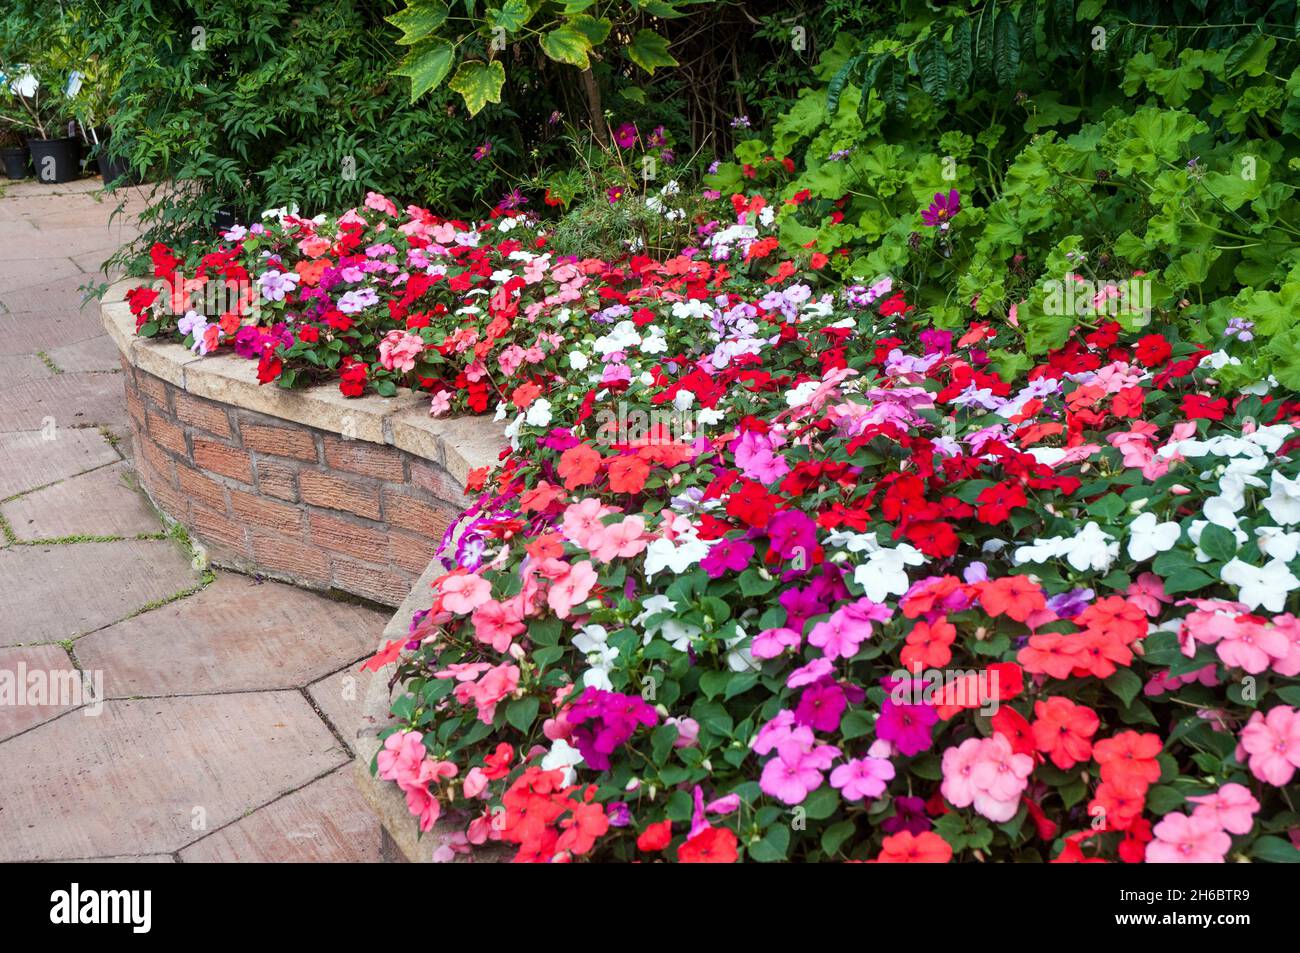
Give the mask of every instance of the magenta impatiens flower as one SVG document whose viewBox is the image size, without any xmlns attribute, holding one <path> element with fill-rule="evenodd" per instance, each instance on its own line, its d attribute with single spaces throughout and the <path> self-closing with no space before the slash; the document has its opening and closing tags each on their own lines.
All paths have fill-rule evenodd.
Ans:
<svg viewBox="0 0 1300 953">
<path fill-rule="evenodd" d="M 747 568 L 754 553 L 754 546 L 744 540 L 723 538 L 714 543 L 700 564 L 711 579 L 718 579 L 729 571 L 740 572 Z"/>
<path fill-rule="evenodd" d="M 876 723 L 876 736 L 893 744 L 901 754 L 911 757 L 929 749 L 932 743 L 932 729 L 938 720 L 938 713 L 929 705 L 915 705 L 897 704 L 887 699 L 882 704 L 881 713 Z"/>
<path fill-rule="evenodd" d="M 936 193 L 932 202 L 928 208 L 922 212 L 922 219 L 925 225 L 932 227 L 946 228 L 951 219 L 960 212 L 960 193 L 954 188 L 946 196 L 941 193 Z"/>
<path fill-rule="evenodd" d="M 653 727 L 658 723 L 659 717 L 655 709 L 639 697 L 587 688 L 565 715 L 567 724 L 574 726 L 574 742 L 588 767 L 598 770 L 610 770 L 610 754 L 631 737 L 638 726 Z"/>
</svg>

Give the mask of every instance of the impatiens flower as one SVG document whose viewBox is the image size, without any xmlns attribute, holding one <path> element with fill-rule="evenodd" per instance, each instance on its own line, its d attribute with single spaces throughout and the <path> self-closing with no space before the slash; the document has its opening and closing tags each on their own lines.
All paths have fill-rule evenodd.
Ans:
<svg viewBox="0 0 1300 953">
<path fill-rule="evenodd" d="M 878 737 L 893 744 L 901 754 L 910 757 L 929 749 L 932 743 L 932 729 L 939 719 L 937 712 L 931 706 L 896 704 L 888 699 L 882 702 L 880 715 L 876 723 L 876 732 Z"/>
<path fill-rule="evenodd" d="M 905 645 L 900 654 L 900 661 L 905 668 L 916 672 L 926 668 L 940 668 L 947 665 L 952 659 L 951 646 L 956 637 L 956 629 L 941 616 L 932 622 L 918 621 L 906 637 Z"/>
<path fill-rule="evenodd" d="M 1224 863 L 1226 855 L 1231 846 L 1231 838 L 1220 826 L 1214 817 L 1194 814 L 1190 817 L 1180 812 L 1172 812 L 1165 815 L 1153 828 L 1154 838 L 1146 847 L 1146 862 L 1151 863 Z"/>
<path fill-rule="evenodd" d="M 568 618 L 574 606 L 586 601 L 598 578 L 597 574 L 589 560 L 584 560 L 571 566 L 563 576 L 553 582 L 547 594 L 547 603 L 560 619 Z"/>
<path fill-rule="evenodd" d="M 753 545 L 742 539 L 723 538 L 712 545 L 707 556 L 700 562 L 711 580 L 720 578 L 730 572 L 739 573 L 748 567 L 755 551 Z"/>
<path fill-rule="evenodd" d="M 435 585 L 439 589 L 442 608 L 447 611 L 462 615 L 468 614 L 491 600 L 491 586 L 486 579 L 476 575 L 458 571 L 441 578 Z"/>
<path fill-rule="evenodd" d="M 1156 757 L 1161 753 L 1163 745 L 1159 736 L 1152 734 L 1142 734 L 1130 730 L 1096 742 L 1093 746 L 1093 759 L 1099 764 L 1102 781 L 1121 785 L 1129 781 L 1137 782 L 1144 787 L 1152 785 L 1160 778 L 1161 769 Z"/>
<path fill-rule="evenodd" d="M 1247 760 L 1251 773 L 1260 780 L 1278 787 L 1289 784 L 1300 765 L 1300 711 L 1285 705 L 1277 705 L 1266 713 L 1255 711 L 1239 735 L 1238 760 Z"/>
<path fill-rule="evenodd" d="M 991 617 L 1005 614 L 1016 621 L 1024 622 L 1035 612 L 1042 610 L 1047 604 L 1040 586 L 1024 576 L 1013 575 L 1000 578 L 982 585 L 980 589 L 980 602 Z"/>
<path fill-rule="evenodd" d="M 763 630 L 755 636 L 751 644 L 750 651 L 755 658 L 764 660 L 778 657 L 788 648 L 797 648 L 801 641 L 801 636 L 794 630 L 783 627 Z"/>
<path fill-rule="evenodd" d="M 840 790 L 842 797 L 847 801 L 856 801 L 880 796 L 885 790 L 888 782 L 895 777 L 895 767 L 889 760 L 872 758 L 861 758 L 851 760 L 835 768 L 830 775 L 831 785 Z"/>
<path fill-rule="evenodd" d="M 644 852 L 655 852 L 663 850 L 668 846 L 672 839 L 671 820 L 665 820 L 649 824 L 638 837 L 636 843 L 638 849 Z"/>
<path fill-rule="evenodd" d="M 1235 557 L 1223 566 L 1220 575 L 1223 581 L 1238 588 L 1238 600 L 1251 608 L 1263 607 L 1271 612 L 1281 612 L 1284 608 L 1289 594 L 1300 586 L 1300 581 L 1281 560 L 1271 559 L 1261 568 L 1253 566 Z"/>
<path fill-rule="evenodd" d="M 1178 541 L 1181 535 L 1181 526 L 1175 522 L 1158 522 L 1154 513 L 1148 511 L 1140 514 L 1129 526 L 1128 553 L 1133 560 L 1140 562 L 1151 558 L 1157 554 L 1171 549 Z"/>
<path fill-rule="evenodd" d="M 1254 827 L 1254 816 L 1262 806 L 1246 787 L 1235 783 L 1226 783 L 1214 794 L 1187 797 L 1188 802 L 1198 805 L 1193 815 L 1210 818 L 1218 825 L 1230 833 L 1240 835 L 1248 834 Z"/>
<path fill-rule="evenodd" d="M 822 772 L 829 768 L 830 762 L 838 752 L 830 746 L 810 744 L 799 738 L 792 736 L 776 745 L 776 756 L 767 761 L 760 776 L 760 787 L 763 792 L 788 805 L 801 804 L 810 793 L 820 787 L 824 780 Z"/>
<path fill-rule="evenodd" d="M 1019 809 L 1020 797 L 1026 786 L 1034 764 L 1032 757 L 1015 753 L 1006 737 L 996 734 L 988 738 L 969 738 L 959 746 L 946 749 L 942 759 L 943 780 L 941 788 L 944 798 L 956 807 L 974 806 L 976 812 L 998 823 L 1009 821 Z"/>
<path fill-rule="evenodd" d="M 1031 727 L 1037 750 L 1048 756 L 1059 769 L 1068 770 L 1076 764 L 1090 759 L 1092 748 L 1091 739 L 1100 725 L 1100 720 L 1092 709 L 1075 703 L 1064 697 L 1056 696 L 1035 702 L 1036 719 Z"/>
<path fill-rule="evenodd" d="M 876 858 L 877 863 L 949 863 L 953 854 L 952 847 L 938 835 L 930 831 L 915 833 L 905 830 L 883 838 L 880 854 Z"/>
<path fill-rule="evenodd" d="M 738 858 L 738 839 L 733 831 L 724 827 L 709 827 L 689 839 L 678 848 L 677 857 L 680 863 L 735 863 Z"/>
<path fill-rule="evenodd" d="M 379 344 L 380 362 L 386 369 L 408 372 L 415 368 L 415 358 L 424 350 L 424 342 L 420 337 L 400 330 L 391 330 Z"/>
</svg>

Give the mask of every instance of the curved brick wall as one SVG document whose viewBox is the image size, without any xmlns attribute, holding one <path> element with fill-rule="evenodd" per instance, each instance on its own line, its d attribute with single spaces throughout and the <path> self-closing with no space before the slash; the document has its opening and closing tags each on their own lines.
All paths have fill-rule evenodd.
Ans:
<svg viewBox="0 0 1300 953">
<path fill-rule="evenodd" d="M 325 590 L 336 589 L 396 607 L 428 566 L 448 524 L 468 502 L 461 492 L 469 469 L 495 462 L 501 441 L 500 427 L 480 418 L 430 420 L 425 396 L 407 393 L 395 398 L 343 399 L 334 386 L 293 393 L 256 383 L 254 363 L 231 356 L 198 359 L 179 345 L 148 342 L 134 337 L 134 320 L 120 298 L 136 281 L 113 286 L 100 305 L 104 323 L 120 348 L 139 480 L 156 505 L 204 546 L 212 563 Z"/>
</svg>

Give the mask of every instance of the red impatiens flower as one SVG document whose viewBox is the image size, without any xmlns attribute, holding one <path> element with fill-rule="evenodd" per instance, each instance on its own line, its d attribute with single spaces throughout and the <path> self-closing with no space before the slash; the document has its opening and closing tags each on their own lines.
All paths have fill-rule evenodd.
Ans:
<svg viewBox="0 0 1300 953">
<path fill-rule="evenodd" d="M 725 827 L 709 827 L 690 838 L 679 847 L 677 853 L 678 861 L 682 863 L 735 863 L 738 858 L 738 840 L 734 832 Z"/>
<path fill-rule="evenodd" d="M 947 523 L 931 520 L 922 520 L 909 523 L 902 533 L 910 543 L 927 556 L 933 558 L 946 558 L 956 554 L 960 541 L 952 527 Z"/>
<path fill-rule="evenodd" d="M 638 493 L 643 489 L 650 470 L 649 465 L 637 456 L 621 456 L 609 464 L 610 488 L 616 492 L 633 494 Z"/>
<path fill-rule="evenodd" d="M 1135 357 L 1140 363 L 1149 368 L 1154 368 L 1167 362 L 1172 354 L 1172 348 L 1168 341 L 1160 334 L 1151 334 L 1140 339 L 1137 343 L 1135 350 Z"/>
<path fill-rule="evenodd" d="M 1017 660 L 1027 673 L 1046 675 L 1054 679 L 1067 679 L 1082 659 L 1083 642 L 1076 636 L 1069 636 L 1058 633 L 1044 633 L 1030 637 L 1027 645 L 1019 650 Z"/>
<path fill-rule="evenodd" d="M 1033 756 L 1037 750 L 1031 726 L 1026 718 L 1010 706 L 999 706 L 997 712 L 989 719 L 993 732 L 1005 736 L 1010 743 L 1015 753 Z"/>
<path fill-rule="evenodd" d="M 668 846 L 672 838 L 672 820 L 665 820 L 648 825 L 638 837 L 636 842 L 638 849 L 644 852 L 656 852 L 662 850 Z"/>
<path fill-rule="evenodd" d="M 1125 777 L 1113 782 L 1103 782 L 1099 784 L 1088 807 L 1089 816 L 1101 819 L 1101 830 L 1127 830 L 1144 810 L 1148 786 L 1136 777 Z"/>
<path fill-rule="evenodd" d="M 984 488 L 977 497 L 977 519 L 984 524 L 994 525 L 1004 522 L 1009 516 L 1012 510 L 1027 505 L 1027 498 L 1019 483 L 1005 482 Z"/>
<path fill-rule="evenodd" d="M 1076 764 L 1089 759 L 1092 751 L 1091 739 L 1101 724 L 1094 710 L 1060 696 L 1056 696 L 1035 702 L 1035 720 L 1032 727 L 1036 748 L 1062 770 L 1068 770 Z"/>
<path fill-rule="evenodd" d="M 941 837 L 930 830 L 915 834 L 909 831 L 902 831 L 884 838 L 880 854 L 874 860 L 878 863 L 948 863 L 952 857 L 952 847 Z"/>
<path fill-rule="evenodd" d="M 1207 396 L 1196 394 L 1186 394 L 1183 398 L 1181 405 L 1181 410 L 1188 419 L 1206 419 L 1220 422 L 1224 417 L 1229 405 L 1227 400 L 1223 398 L 1213 399 Z"/>
</svg>

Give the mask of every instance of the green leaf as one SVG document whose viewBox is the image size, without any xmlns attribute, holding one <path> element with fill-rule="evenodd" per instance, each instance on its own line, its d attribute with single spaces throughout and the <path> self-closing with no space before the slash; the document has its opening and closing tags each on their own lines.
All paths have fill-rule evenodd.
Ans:
<svg viewBox="0 0 1300 953">
<path fill-rule="evenodd" d="M 440 28 L 448 17 L 449 9 L 441 0 L 416 0 L 404 9 L 385 18 L 387 22 L 401 29 L 404 35 L 395 42 L 401 45 L 412 46 L 428 38 Z"/>
<path fill-rule="evenodd" d="M 411 101 L 413 102 L 443 81 L 450 70 L 454 57 L 454 48 L 449 42 L 435 38 L 424 43 L 410 51 L 396 70 L 395 74 L 409 77 L 411 81 Z"/>
<path fill-rule="evenodd" d="M 588 55 L 593 48 L 592 41 L 585 32 L 571 24 L 565 24 L 542 36 L 540 43 L 542 50 L 550 59 L 588 70 L 590 64 Z"/>
<path fill-rule="evenodd" d="M 811 793 L 801 805 L 804 809 L 807 817 L 814 820 L 823 820 L 830 816 L 840 805 L 840 796 L 837 790 L 828 785 L 824 786 Z"/>
<path fill-rule="evenodd" d="M 1019 29 L 1013 10 L 1003 10 L 998 17 L 994 31 L 994 73 L 999 86 L 1007 87 L 1014 83 L 1019 72 L 1020 58 L 1020 40 Z"/>
<path fill-rule="evenodd" d="M 539 708 L 539 699 L 535 696 L 527 696 L 512 701 L 507 708 L 506 714 L 507 722 L 523 734 L 528 732 L 537 716 Z"/>
<path fill-rule="evenodd" d="M 950 67 L 946 52 L 937 39 L 932 39 L 919 50 L 917 57 L 921 86 L 926 93 L 938 102 L 948 98 L 950 86 Z"/>
<path fill-rule="evenodd" d="M 1131 669 L 1119 669 L 1111 676 L 1105 680 L 1106 686 L 1128 707 L 1141 689 L 1143 685 L 1142 680 Z"/>
<path fill-rule="evenodd" d="M 1300 863 L 1300 851 L 1282 838 L 1270 835 L 1258 837 L 1252 844 L 1250 850 L 1251 856 L 1267 862 L 1276 863 Z"/>
<path fill-rule="evenodd" d="M 517 33 L 527 22 L 531 16 L 529 4 L 524 0 L 507 0 L 500 9 L 490 10 L 488 14 L 487 21 L 491 27 L 499 27 L 510 33 Z"/>
<path fill-rule="evenodd" d="M 1208 524 L 1203 529 L 1198 544 L 1200 549 L 1212 559 L 1224 562 L 1230 561 L 1236 554 L 1238 549 L 1236 537 L 1230 530 L 1216 524 Z"/>
<path fill-rule="evenodd" d="M 764 863 L 779 862 L 785 860 L 789 849 L 790 829 L 783 823 L 778 822 L 769 827 L 762 839 L 749 847 L 749 857 L 757 862 Z"/>
<path fill-rule="evenodd" d="M 461 64 L 449 84 L 450 88 L 460 93 L 471 116 L 476 115 L 488 102 L 499 103 L 501 99 L 501 90 L 505 80 L 504 66 L 498 61 L 487 63 L 480 61 L 468 61 Z"/>
<path fill-rule="evenodd" d="M 612 27 L 611 21 L 605 17 L 599 18 L 587 15 L 579 15 L 570 18 L 569 23 L 584 34 L 589 39 L 593 46 L 598 46 L 607 39 Z M 639 101 L 644 102 L 644 97 Z"/>
<path fill-rule="evenodd" d="M 644 29 L 638 32 L 626 50 L 628 57 L 644 70 L 652 75 L 656 68 L 677 66 L 678 62 L 669 52 L 668 42 L 664 37 L 652 30 Z"/>
<path fill-rule="evenodd" d="M 821 845 L 824 852 L 830 856 L 836 854 L 845 841 L 851 837 L 855 831 L 855 824 L 849 820 L 844 820 L 828 827 L 823 833 L 821 839 Z"/>
</svg>

